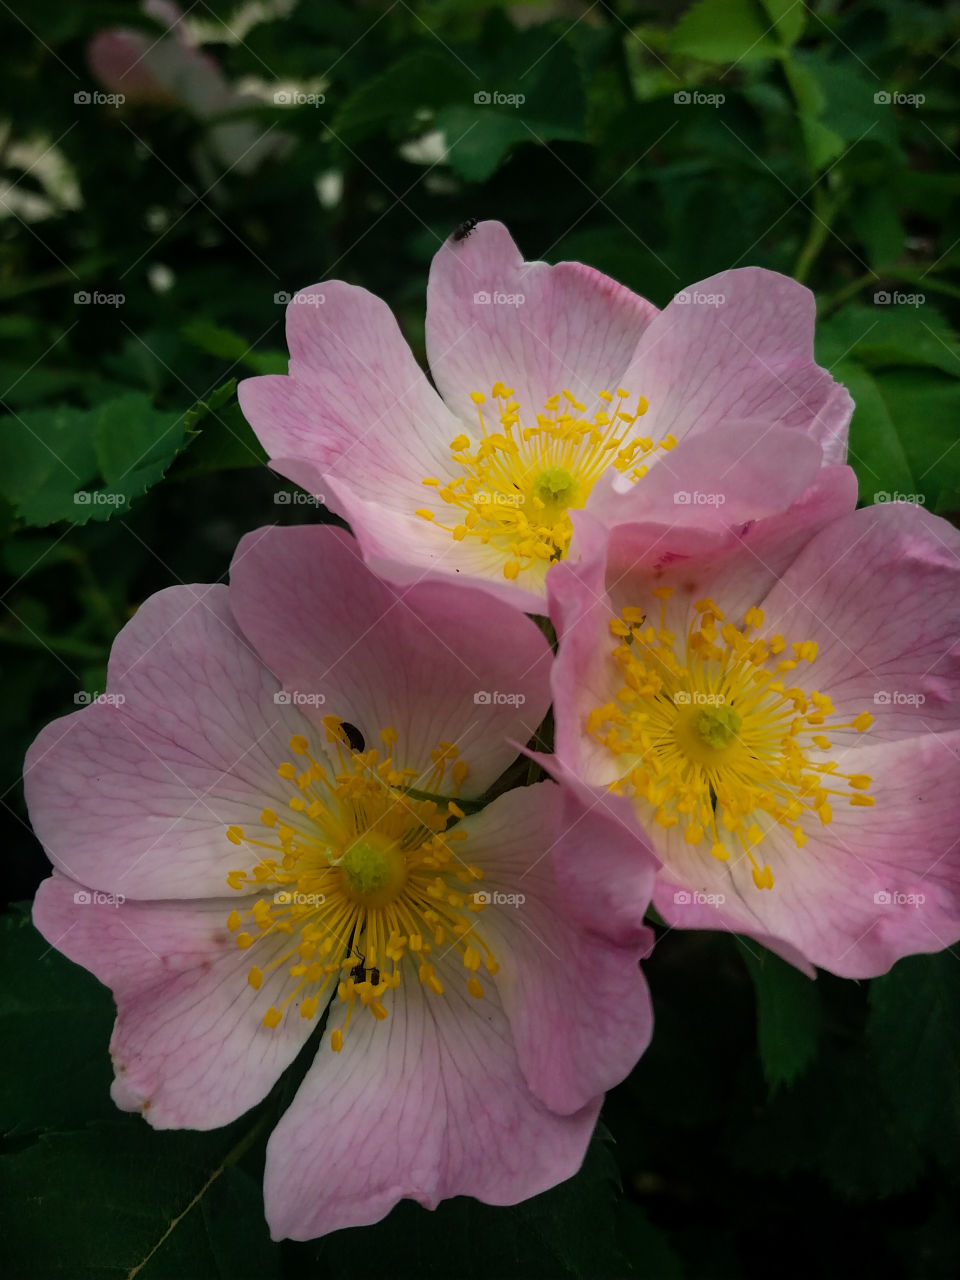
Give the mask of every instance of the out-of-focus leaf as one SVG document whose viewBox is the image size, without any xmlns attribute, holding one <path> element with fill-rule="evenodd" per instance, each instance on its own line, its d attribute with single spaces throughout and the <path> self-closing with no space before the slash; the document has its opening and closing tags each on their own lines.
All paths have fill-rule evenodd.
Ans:
<svg viewBox="0 0 960 1280">
<path fill-rule="evenodd" d="M 671 42 L 672 51 L 719 63 L 755 60 L 777 56 L 780 46 L 774 31 L 779 27 L 755 0 L 699 0 L 682 18 L 675 29 Z"/>
<path fill-rule="evenodd" d="M 802 0 L 761 0 L 764 10 L 775 25 L 777 36 L 784 45 L 789 46 L 795 44 L 803 32 L 806 22 L 806 7 Z"/>
<path fill-rule="evenodd" d="M 936 512 L 954 512 L 960 509 L 960 382 L 941 374 L 914 369 L 888 370 L 876 376 L 890 418 L 895 424 L 909 463 L 913 481 L 907 492 L 916 495 L 927 508 Z"/>
<path fill-rule="evenodd" d="M 870 367 L 926 365 L 960 378 L 960 346 L 956 335 L 940 313 L 927 299 L 921 288 L 912 286 L 898 288 L 878 287 L 873 291 L 876 300 L 872 306 L 856 303 L 849 304 L 819 324 L 816 338 L 817 354 L 821 363 L 829 366 L 838 360 L 855 359 Z"/>
<path fill-rule="evenodd" d="M 47 943 L 30 922 L 27 904 L 0 918 L 0 967 L 5 977 L 0 999 L 0 1036 L 4 1045 L 5 1087 L 0 1094 L 0 1128 L 6 1135 L 20 1135 L 47 1128 L 73 1127 L 94 1119 L 108 1119 L 118 1115 L 109 1093 L 112 1077 L 108 1049 L 115 1009 L 110 994 L 90 973 L 69 961 Z M 55 1029 L 55 1042 L 47 1038 L 50 1030 Z"/>
<path fill-rule="evenodd" d="M 415 121 L 417 114 L 425 109 L 438 110 L 443 106 L 468 103 L 479 85 L 470 70 L 438 48 L 423 48 L 403 57 L 382 73 L 368 78 L 354 90 L 336 116 L 334 127 L 337 136 L 353 144 L 383 129 L 406 132 Z"/>
<path fill-rule="evenodd" d="M 633 1268 L 622 1252 L 617 1238 L 618 1176 L 607 1143 L 595 1138 L 579 1173 L 574 1178 L 517 1206 L 495 1208 L 464 1197 L 444 1202 L 431 1214 L 409 1201 L 402 1201 L 384 1221 L 364 1229 L 341 1232 L 317 1245 L 302 1247 L 302 1251 L 315 1255 L 327 1280 L 350 1280 L 369 1273 L 370 1256 L 389 1257 L 391 1275 L 404 1279 L 449 1280 L 452 1262 L 438 1240 L 469 1241 L 469 1248 L 458 1248 L 455 1271 L 462 1280 L 525 1280 L 532 1276 L 549 1276 L 553 1280 L 582 1277 L 592 1280 L 624 1280 L 631 1275 L 649 1276 L 640 1257 Z"/>
<path fill-rule="evenodd" d="M 832 370 L 834 376 L 846 386 L 856 403 L 850 429 L 849 463 L 857 473 L 861 501 L 868 503 L 886 500 L 883 495 L 916 492 L 916 481 L 897 426 L 891 416 L 888 405 L 874 376 L 851 359 L 835 365 Z"/>
<path fill-rule="evenodd" d="M 951 951 L 936 955 L 908 957 L 899 961 L 889 973 L 871 982 L 868 1039 L 876 1058 L 878 1073 L 890 1107 L 896 1112 L 899 1121 L 924 1149 L 942 1157 L 956 1169 L 960 1166 L 957 1135 L 960 1131 L 960 963 Z"/>
<path fill-rule="evenodd" d="M 815 982 L 788 963 L 752 942 L 741 945 L 741 953 L 753 980 L 756 994 L 758 1045 L 765 1078 L 771 1089 L 791 1083 L 809 1067 L 816 1055 L 821 1025 L 819 994 Z"/>
<path fill-rule="evenodd" d="M 542 144 L 557 140 L 580 140 L 586 137 L 586 102 L 579 67 L 569 47 L 561 41 L 552 42 L 543 30 L 529 32 L 514 43 L 474 89 L 471 101 L 446 107 L 438 114 L 437 124 L 444 132 L 452 168 L 463 178 L 480 183 L 490 177 L 513 145 L 523 142 Z M 523 97 L 523 102 L 509 100 Z"/>
<path fill-rule="evenodd" d="M 0 1181 L 7 1210 L 5 1257 L 14 1274 L 52 1278 L 84 1276 L 105 1280 L 120 1280 L 135 1271 L 144 1280 L 222 1280 L 226 1277 L 278 1276 L 276 1251 L 269 1250 L 266 1227 L 244 1175 L 232 1175 L 223 1188 L 213 1191 L 229 1169 L 224 1163 L 257 1122 L 249 1116 L 228 1128 L 207 1133 L 154 1131 L 136 1116 L 74 1132 L 42 1134 L 31 1146 L 0 1157 Z"/>
</svg>

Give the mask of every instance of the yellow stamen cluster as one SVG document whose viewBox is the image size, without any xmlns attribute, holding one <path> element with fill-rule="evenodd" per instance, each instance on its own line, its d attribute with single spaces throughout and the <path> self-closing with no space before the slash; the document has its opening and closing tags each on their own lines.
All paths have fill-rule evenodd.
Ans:
<svg viewBox="0 0 960 1280">
<path fill-rule="evenodd" d="M 615 394 L 603 390 L 597 394 L 604 407 L 588 418 L 585 406 L 566 390 L 549 398 L 533 425 L 523 426 L 514 391 L 498 381 L 491 391 L 501 429 L 490 429 L 484 416 L 485 395 L 478 391 L 470 393 L 478 413 L 480 436 L 475 440 L 461 433 L 450 444 L 453 464 L 460 474 L 445 482 L 433 476 L 422 481 L 445 503 L 463 513 L 452 523 L 445 523 L 429 508 L 420 508 L 415 514 L 447 531 L 457 542 L 472 537 L 504 554 L 503 574 L 508 580 L 537 567 L 542 571 L 566 555 L 573 532 L 568 510 L 583 507 L 597 479 L 611 466 L 635 482 L 649 471 L 645 460 L 658 450 L 671 450 L 676 442 L 671 435 L 657 442 L 637 434 L 634 426 L 649 406 L 641 395 L 633 412 L 627 411 L 630 393 L 621 388 Z"/>
<path fill-rule="evenodd" d="M 250 908 L 231 911 L 227 923 L 239 949 L 270 947 L 266 940 L 286 939 L 264 964 L 251 966 L 247 981 L 258 991 L 270 971 L 287 969 L 284 999 L 266 1011 L 263 1025 L 276 1028 L 292 1007 L 311 1020 L 333 994 L 348 1006 L 344 1031 L 358 1005 L 380 1021 L 389 1016 L 382 997 L 400 985 L 404 972 L 414 974 L 432 994 L 444 993 L 435 962 L 450 951 L 460 952 L 470 995 L 482 998 L 481 964 L 491 976 L 498 970 L 491 951 L 473 930 L 484 903 L 463 886 L 483 878 L 482 870 L 465 862 L 455 850 L 468 836 L 456 823 L 465 814 L 454 800 L 468 772 L 453 743 L 441 743 L 432 753 L 432 768 L 425 778 L 413 769 L 396 767 L 391 756 L 398 736 L 391 727 L 380 731 L 385 750 L 352 751 L 341 719 L 323 717 L 332 758 L 316 759 L 302 734 L 290 738 L 290 750 L 300 763 L 282 762 L 276 772 L 291 788 L 288 814 L 263 809 L 260 831 L 251 837 L 234 825 L 226 833 L 230 843 L 257 851 L 252 870 L 231 870 L 226 880 L 232 890 L 259 895 Z M 342 1048 L 342 1029 L 331 1034 L 332 1049 Z M 445 808 L 424 793 L 445 796 Z"/>
<path fill-rule="evenodd" d="M 708 598 L 697 603 L 693 620 L 681 645 L 665 623 L 671 587 L 652 591 L 659 600 L 659 626 L 641 608 L 626 608 L 609 626 L 618 643 L 612 654 L 625 681 L 613 700 L 589 712 L 586 729 L 627 766 L 611 789 L 628 794 L 662 829 L 680 827 L 687 845 L 708 845 L 715 858 L 725 861 L 734 853 L 749 859 L 756 888 L 773 888 L 773 869 L 756 856 L 757 847 L 777 825 L 787 828 L 800 849 L 808 842 L 804 827 L 812 818 L 826 825 L 832 820 L 831 800 L 840 796 L 853 806 L 872 806 L 868 775 L 841 773 L 837 762 L 829 757 L 837 731 L 864 732 L 873 721 L 866 711 L 846 723 L 829 722 L 835 713 L 829 696 L 788 683 L 800 663 L 813 664 L 818 648 L 812 640 L 789 643 L 782 635 L 749 636 L 763 626 L 763 611 L 751 607 L 741 628 L 725 620 L 722 611 Z"/>
</svg>

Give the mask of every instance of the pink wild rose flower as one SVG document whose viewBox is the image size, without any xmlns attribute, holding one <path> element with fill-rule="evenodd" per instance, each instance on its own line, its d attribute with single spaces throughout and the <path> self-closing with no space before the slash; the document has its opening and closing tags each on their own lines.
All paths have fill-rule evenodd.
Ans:
<svg viewBox="0 0 960 1280">
<path fill-rule="evenodd" d="M 913 506 L 877 506 L 854 512 L 855 492 L 839 467 L 835 476 L 790 511 L 761 523 L 743 543 L 660 564 L 641 527 L 605 533 L 578 516 L 590 553 L 550 575 L 550 608 L 561 643 L 553 671 L 557 755 L 548 761 L 555 775 L 608 813 L 616 829 L 633 826 L 639 845 L 662 860 L 653 904 L 671 927 L 724 928 L 753 936 L 809 972 L 814 965 L 854 979 L 880 975 L 903 955 L 938 951 L 960 940 L 960 642 L 960 533 L 945 521 Z M 574 854 L 558 863 L 558 878 L 578 902 L 587 883 L 630 883 L 631 857 L 619 846 L 598 850 L 590 867 Z M 607 931 L 637 923 L 640 904 L 592 917 L 589 897 L 586 920 Z"/>
<path fill-rule="evenodd" d="M 174 586 L 149 598 L 113 644 L 105 699 L 46 727 L 28 753 L 26 787 L 31 817 L 56 870 L 37 892 L 33 919 L 45 938 L 111 988 L 118 1007 L 113 1039 L 114 1100 L 159 1128 L 211 1128 L 228 1123 L 262 1100 L 329 1010 L 316 1058 L 267 1145 L 265 1205 L 273 1236 L 303 1239 L 381 1219 L 402 1196 L 431 1207 L 461 1193 L 494 1204 L 516 1203 L 572 1175 L 580 1165 L 606 1089 L 624 1077 L 648 1043 L 652 1019 L 638 962 L 651 940 L 644 931 L 620 946 L 583 927 L 558 909 L 548 850 L 565 829 L 586 847 L 598 840 L 604 820 L 570 808 L 570 797 L 551 781 L 508 792 L 476 812 L 470 802 L 492 786 L 548 708 L 549 645 L 531 621 L 483 593 L 430 583 L 401 592 L 373 578 L 348 534 L 320 526 L 261 530 L 244 538 L 233 561 L 230 585 Z"/>
<path fill-rule="evenodd" d="M 759 267 L 725 271 L 677 295 L 663 312 L 592 268 L 576 263 L 525 263 L 504 226 L 486 221 L 447 240 L 433 259 L 427 294 L 426 347 L 435 390 L 418 366 L 386 304 L 362 288 L 333 280 L 301 291 L 287 307 L 290 374 L 250 378 L 240 385 L 240 404 L 278 471 L 313 492 L 351 523 L 370 565 L 396 582 L 440 573 L 478 584 L 528 611 L 542 611 L 547 570 L 571 553 L 572 512 L 584 507 L 607 527 L 638 520 L 659 524 L 662 551 L 671 550 L 669 535 L 737 526 L 788 507 L 813 482 L 822 463 L 843 462 L 852 403 L 845 389 L 813 360 L 814 298 L 807 288 Z"/>
</svg>

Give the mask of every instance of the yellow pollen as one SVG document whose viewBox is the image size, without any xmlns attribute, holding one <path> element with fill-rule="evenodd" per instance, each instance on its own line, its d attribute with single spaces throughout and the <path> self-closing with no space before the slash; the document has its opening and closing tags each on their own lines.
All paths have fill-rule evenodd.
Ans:
<svg viewBox="0 0 960 1280">
<path fill-rule="evenodd" d="M 307 737 L 295 734 L 288 743 L 297 763 L 282 761 L 276 774 L 289 785 L 289 817 L 281 822 L 272 808 L 262 809 L 260 829 L 229 826 L 226 839 L 249 852 L 248 868 L 229 871 L 226 883 L 247 900 L 228 914 L 227 925 L 239 950 L 255 948 L 258 962 L 247 969 L 248 986 L 259 992 L 269 976 L 275 1001 L 262 1015 L 263 1027 L 276 1028 L 288 1015 L 312 1020 L 335 998 L 347 1005 L 343 1026 L 329 1033 L 331 1050 L 339 1052 L 352 1017 L 364 1009 L 378 1022 L 390 1018 L 390 994 L 404 981 L 420 981 L 436 997 L 445 992 L 434 965 L 449 952 L 462 958 L 466 991 L 479 999 L 484 993 L 478 970 L 496 974 L 498 964 L 477 930 L 470 885 L 484 874 L 461 857 L 468 831 L 459 825 L 466 812 L 455 800 L 470 771 L 453 742 L 438 742 L 422 772 L 394 760 L 399 734 L 389 725 L 380 730 L 381 749 L 353 751 L 342 719 L 324 716 L 325 749 L 314 752 Z"/>
<path fill-rule="evenodd" d="M 620 387 L 615 398 L 607 389 L 596 392 L 600 407 L 588 417 L 586 407 L 566 389 L 548 398 L 541 412 L 522 411 L 511 389 L 499 380 L 490 391 L 491 407 L 486 394 L 475 390 L 469 395 L 477 410 L 478 432 L 474 438 L 462 433 L 450 442 L 452 468 L 446 480 L 426 476 L 423 481 L 447 507 L 448 514 L 438 514 L 431 508 L 418 508 L 414 514 L 446 531 L 455 541 L 477 540 L 503 554 L 503 576 L 511 581 L 531 572 L 543 574 L 553 561 L 564 558 L 573 534 L 569 511 L 583 507 L 600 475 L 612 468 L 634 483 L 642 478 L 659 451 L 672 449 L 676 442 L 671 435 L 657 441 L 641 435 L 636 424 L 649 407 L 646 399 L 640 395 L 632 412 L 627 409 L 632 393 Z"/>
<path fill-rule="evenodd" d="M 677 617 L 670 616 L 673 589 L 654 588 L 649 607 L 630 606 L 609 624 L 616 646 L 611 653 L 623 683 L 612 699 L 588 712 L 585 730 L 620 761 L 620 775 L 610 789 L 631 796 L 641 815 L 666 830 L 676 827 L 687 846 L 704 847 L 719 861 L 746 859 L 757 889 L 773 889 L 775 872 L 756 853 L 770 831 L 785 827 L 798 850 L 806 846 L 809 830 L 832 822 L 835 802 L 866 808 L 874 803 L 868 774 L 843 772 L 830 754 L 846 732 L 863 733 L 873 721 L 866 711 L 841 723 L 827 694 L 789 683 L 798 664 L 813 665 L 817 656 L 817 643 L 805 639 L 789 645 L 796 660 L 776 661 L 789 643 L 782 635 L 757 636 L 765 618 L 757 606 L 747 610 L 742 628 L 728 621 L 714 600 L 697 601 L 684 637 Z"/>
</svg>

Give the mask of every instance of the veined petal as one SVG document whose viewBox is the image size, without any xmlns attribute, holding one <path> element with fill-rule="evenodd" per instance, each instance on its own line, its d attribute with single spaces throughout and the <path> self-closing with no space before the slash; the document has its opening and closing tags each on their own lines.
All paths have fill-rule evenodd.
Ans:
<svg viewBox="0 0 960 1280">
<path fill-rule="evenodd" d="M 388 1017 L 380 1023 L 369 1017 L 351 1029 L 338 1053 L 332 1052 L 328 1033 L 295 1098 L 269 1139 L 265 1177 L 266 1214 L 274 1238 L 310 1239 L 343 1228 L 377 1222 L 403 1197 L 433 1209 L 445 1198 L 467 1194 L 488 1204 L 511 1205 L 545 1190 L 574 1174 L 582 1161 L 600 1105 L 599 1097 L 571 1116 L 556 1116 L 527 1089 L 517 1060 L 509 1024 L 493 989 L 488 999 L 475 1000 L 465 992 L 449 958 L 438 967 L 446 992 L 438 997 L 415 982 L 404 982 L 393 994 Z M 328 1028 L 336 1029 L 343 1015 L 334 1007 Z"/>
</svg>

